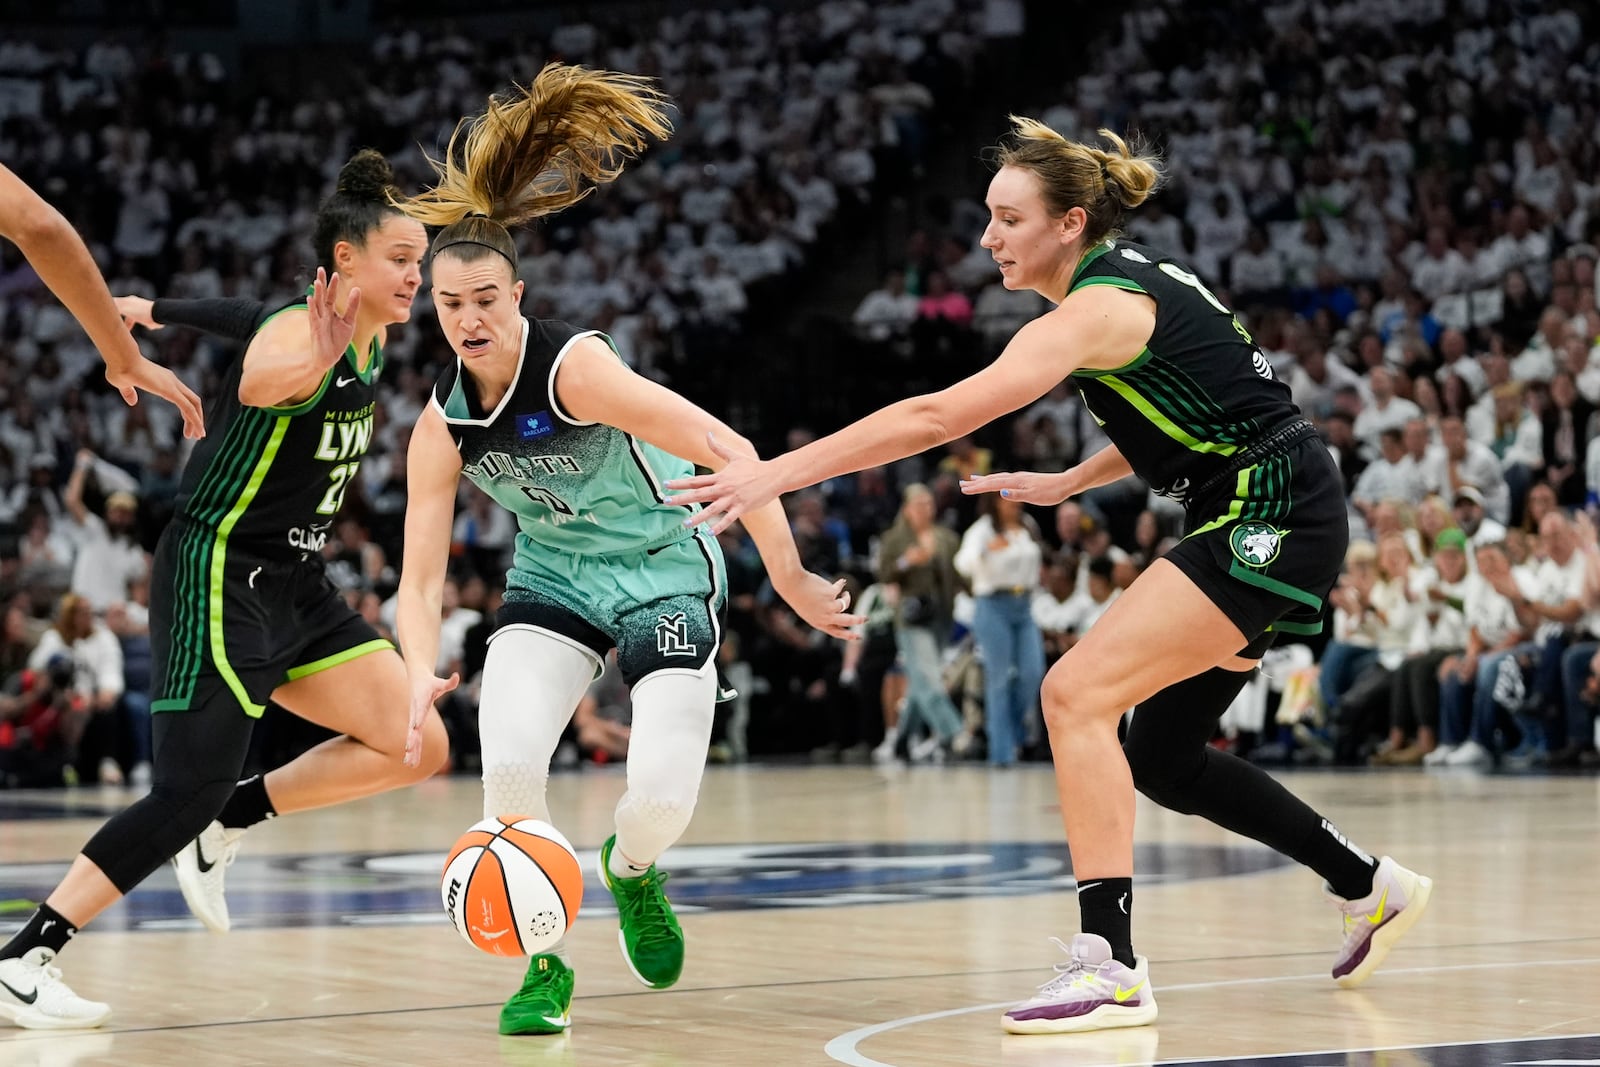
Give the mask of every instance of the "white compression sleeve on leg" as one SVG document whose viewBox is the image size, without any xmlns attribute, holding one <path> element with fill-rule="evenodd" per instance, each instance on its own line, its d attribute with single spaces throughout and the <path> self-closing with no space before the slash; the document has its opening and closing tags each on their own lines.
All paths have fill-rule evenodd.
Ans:
<svg viewBox="0 0 1600 1067">
<path fill-rule="evenodd" d="M 616 808 L 617 851 L 631 867 L 648 867 L 686 831 L 696 803 L 707 756 L 715 705 L 717 679 L 714 664 L 695 672 L 662 672 L 646 676 L 632 691 L 633 716 L 627 763 L 628 788 Z"/>
<path fill-rule="evenodd" d="M 479 716 L 485 818 L 515 814 L 550 822 L 545 796 L 551 762 L 563 732 L 592 679 L 598 662 L 593 653 L 561 638 L 530 628 L 512 627 L 497 632 L 490 641 L 483 672 Z"/>
</svg>

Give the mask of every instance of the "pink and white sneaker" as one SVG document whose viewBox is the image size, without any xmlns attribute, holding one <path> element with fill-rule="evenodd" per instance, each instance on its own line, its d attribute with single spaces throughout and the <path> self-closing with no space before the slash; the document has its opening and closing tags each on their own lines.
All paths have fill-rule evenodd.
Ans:
<svg viewBox="0 0 1600 1067">
<path fill-rule="evenodd" d="M 1056 976 L 1042 986 L 1033 998 L 1006 1012 L 1001 1019 L 1004 1030 L 1016 1034 L 1043 1034 L 1076 1032 L 1148 1025 L 1157 1018 L 1157 1007 L 1148 977 L 1148 959 L 1139 956 L 1133 969 L 1113 959 L 1110 944 L 1099 935 L 1077 934 L 1069 947 L 1055 937 L 1051 940 L 1071 957 L 1068 963 L 1055 965 Z"/>
<path fill-rule="evenodd" d="M 1332 970 L 1332 976 L 1340 987 L 1352 988 L 1361 984 L 1376 970 L 1402 935 L 1416 923 L 1429 903 L 1433 884 L 1430 879 L 1400 866 L 1391 858 L 1383 857 L 1375 871 L 1371 894 L 1358 900 L 1346 900 L 1327 891 L 1330 898 L 1343 914 L 1344 938 L 1340 953 Z"/>
</svg>

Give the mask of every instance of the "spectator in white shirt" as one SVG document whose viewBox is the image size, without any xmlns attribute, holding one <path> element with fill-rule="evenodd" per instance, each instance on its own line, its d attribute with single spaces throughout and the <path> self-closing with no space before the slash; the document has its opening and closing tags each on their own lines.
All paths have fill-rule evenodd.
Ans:
<svg viewBox="0 0 1600 1067">
<path fill-rule="evenodd" d="M 1570 318 L 1561 309 L 1553 306 L 1546 308 L 1539 317 L 1538 330 L 1521 353 L 1511 361 L 1511 377 L 1518 382 L 1548 381 L 1556 369 L 1556 354 L 1562 350 L 1570 329 Z"/>
<path fill-rule="evenodd" d="M 1042 636 L 1031 614 L 1032 598 L 1039 587 L 1042 554 L 1035 530 L 1019 502 L 991 494 L 981 504 L 983 513 L 966 532 L 953 562 L 957 571 L 968 579 L 976 601 L 973 631 L 984 668 L 985 716 L 989 765 L 1011 766 L 1027 733 L 1025 723 L 1037 705 L 1045 666 Z"/>
<path fill-rule="evenodd" d="M 106 499 L 104 520 L 90 511 L 84 503 L 83 494 L 88 473 L 96 464 L 96 457 L 85 450 L 81 452 L 62 498 L 73 523 L 66 532 L 78 542 L 72 580 L 72 591 L 83 596 L 95 612 L 102 612 L 112 604 L 128 600 L 130 583 L 147 573 L 145 554 L 136 537 L 137 497 L 125 490 L 113 491 Z"/>
<path fill-rule="evenodd" d="M 1282 255 L 1270 246 L 1264 230 L 1253 225 L 1248 232 L 1244 247 L 1234 253 L 1229 262 L 1229 283 L 1236 305 L 1246 305 L 1261 301 L 1280 301 L 1287 304 L 1288 271 Z"/>
<path fill-rule="evenodd" d="M 116 636 L 96 621 L 93 609 L 85 598 L 74 592 L 61 596 L 55 623 L 42 634 L 29 659 L 29 669 L 42 670 L 58 655 L 65 655 L 72 661 L 75 691 L 82 707 L 93 716 L 110 714 L 124 690 L 122 651 Z M 100 777 L 105 784 L 120 785 L 123 781 L 120 767 L 108 755 L 100 761 Z M 78 739 L 74 736 L 70 742 L 75 745 Z"/>
<path fill-rule="evenodd" d="M 884 342 L 906 335 L 917 314 L 918 298 L 906 290 L 905 276 L 903 270 L 893 269 L 886 273 L 883 285 L 866 295 L 853 313 L 852 321 L 865 337 L 873 341 Z"/>
<path fill-rule="evenodd" d="M 1422 475 L 1405 451 L 1402 429 L 1386 427 L 1380 434 L 1380 457 L 1366 467 L 1357 480 L 1351 494 L 1352 501 L 1371 525 L 1373 508 L 1382 501 L 1389 500 L 1401 501 L 1413 507 L 1420 503 L 1425 495 Z"/>
<path fill-rule="evenodd" d="M 1450 246 L 1446 230 L 1439 225 L 1428 229 L 1424 254 L 1411 269 L 1411 285 L 1431 302 L 1447 295 L 1465 291 L 1470 285 L 1468 265 L 1457 251 Z"/>
<path fill-rule="evenodd" d="M 1409 419 L 1421 417 L 1421 409 L 1413 402 L 1395 394 L 1393 372 L 1381 365 L 1369 369 L 1366 382 L 1369 399 L 1355 419 L 1354 434 L 1370 454 L 1376 454 L 1381 431 L 1388 428 L 1401 429 Z"/>
<path fill-rule="evenodd" d="M 1505 525 L 1487 516 L 1483 494 L 1475 486 L 1465 485 L 1457 489 L 1452 496 L 1452 511 L 1458 525 L 1474 548 L 1489 545 L 1499 544 L 1505 541 L 1507 534 Z M 1469 561 L 1475 565 L 1477 558 L 1469 555 Z"/>
<path fill-rule="evenodd" d="M 1485 371 L 1468 353 L 1468 343 L 1466 335 L 1461 329 L 1448 328 L 1441 332 L 1438 345 L 1441 364 L 1437 373 L 1455 375 L 1469 388 L 1472 397 L 1480 396 L 1486 385 Z"/>
<path fill-rule="evenodd" d="M 1440 421 L 1440 445 L 1434 448 L 1424 468 L 1424 483 L 1429 493 L 1453 498 L 1459 490 L 1468 487 L 1476 488 L 1489 515 L 1502 524 L 1508 520 L 1510 509 L 1510 494 L 1498 457 L 1487 446 L 1469 440 L 1462 419 L 1448 415 Z"/>
</svg>

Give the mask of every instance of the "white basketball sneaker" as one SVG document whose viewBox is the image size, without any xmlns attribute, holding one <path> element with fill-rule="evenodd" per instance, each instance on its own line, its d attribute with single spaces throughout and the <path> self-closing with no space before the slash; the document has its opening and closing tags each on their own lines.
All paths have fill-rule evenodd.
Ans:
<svg viewBox="0 0 1600 1067">
<path fill-rule="evenodd" d="M 227 829 L 215 819 L 198 837 L 183 848 L 172 860 L 182 894 L 192 913 L 211 931 L 225 934 L 230 928 L 230 919 L 224 892 L 224 877 L 226 869 L 235 861 L 245 829 Z"/>
<path fill-rule="evenodd" d="M 1004 1013 L 1001 1026 L 1011 1034 L 1055 1034 L 1143 1026 L 1155 1022 L 1158 1011 L 1149 980 L 1147 958 L 1136 957 L 1137 966 L 1131 969 L 1113 958 L 1111 945 L 1101 936 L 1079 933 L 1069 946 L 1054 938 L 1050 939 L 1071 957 L 1068 963 L 1055 965 L 1056 974 L 1034 997 Z"/>
<path fill-rule="evenodd" d="M 61 971 L 53 965 L 54 953 L 41 945 L 19 957 L 0 960 L 0 1016 L 23 1028 L 34 1029 L 68 1029 L 93 1028 L 102 1025 L 112 1013 L 109 1005 L 84 999 L 75 994 L 61 979 Z"/>
</svg>

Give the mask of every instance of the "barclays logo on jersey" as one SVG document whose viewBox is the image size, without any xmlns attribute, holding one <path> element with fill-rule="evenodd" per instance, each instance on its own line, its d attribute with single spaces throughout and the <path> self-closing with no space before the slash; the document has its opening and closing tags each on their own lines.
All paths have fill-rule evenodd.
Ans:
<svg viewBox="0 0 1600 1067">
<path fill-rule="evenodd" d="M 519 437 L 523 440 L 529 440 L 545 436 L 554 432 L 555 427 L 548 411 L 540 411 L 533 414 L 518 415 L 516 421 Z"/>
</svg>

